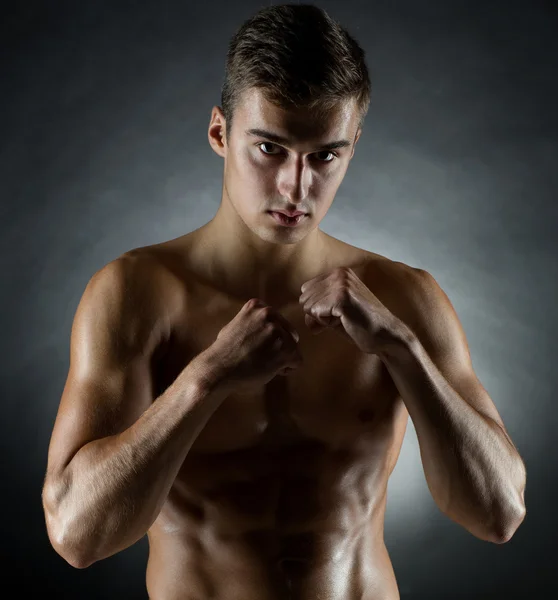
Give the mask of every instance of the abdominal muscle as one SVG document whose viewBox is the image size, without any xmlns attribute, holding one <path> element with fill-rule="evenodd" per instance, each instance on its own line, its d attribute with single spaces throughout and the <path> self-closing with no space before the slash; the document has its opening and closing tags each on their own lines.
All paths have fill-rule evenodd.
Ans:
<svg viewBox="0 0 558 600">
<path fill-rule="evenodd" d="M 345 531 L 330 526 L 316 531 L 309 530 L 282 536 L 272 529 L 255 529 L 241 533 L 219 531 L 207 524 L 196 525 L 183 527 L 176 523 L 176 505 L 171 512 L 164 509 L 148 533 L 149 543 L 149 558 L 147 568 L 147 589 L 151 600 L 289 600 L 400 600 L 392 565 L 383 540 L 384 495 L 381 505 L 374 511 L 373 516 Z"/>
</svg>

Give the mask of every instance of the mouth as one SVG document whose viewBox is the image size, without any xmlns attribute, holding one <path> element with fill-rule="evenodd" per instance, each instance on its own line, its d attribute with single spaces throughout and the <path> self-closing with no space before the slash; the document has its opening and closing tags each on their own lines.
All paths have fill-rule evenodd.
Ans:
<svg viewBox="0 0 558 600">
<path fill-rule="evenodd" d="M 271 212 L 277 212 L 282 214 L 290 218 L 302 215 L 306 214 L 302 211 L 296 211 L 290 212 L 282 210 L 274 210 Z"/>
<path fill-rule="evenodd" d="M 301 213 L 294 217 L 290 217 L 282 212 L 276 211 L 267 211 L 279 224 L 292 227 L 297 225 L 307 216 L 305 213 Z"/>
</svg>

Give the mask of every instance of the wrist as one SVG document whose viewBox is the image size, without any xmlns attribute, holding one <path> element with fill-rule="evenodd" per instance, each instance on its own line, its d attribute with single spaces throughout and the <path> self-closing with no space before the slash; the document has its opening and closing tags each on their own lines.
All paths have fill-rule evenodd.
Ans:
<svg viewBox="0 0 558 600">
<path fill-rule="evenodd" d="M 192 375 L 194 381 L 197 388 L 209 392 L 218 391 L 230 391 L 231 383 L 227 370 L 221 359 L 215 354 L 210 346 L 192 360 L 188 366 Z"/>
<path fill-rule="evenodd" d="M 379 353 L 380 358 L 384 359 L 391 358 L 395 358 L 409 351 L 417 339 L 414 333 L 405 323 L 398 319 L 394 320 L 385 336 L 385 340 Z"/>
</svg>

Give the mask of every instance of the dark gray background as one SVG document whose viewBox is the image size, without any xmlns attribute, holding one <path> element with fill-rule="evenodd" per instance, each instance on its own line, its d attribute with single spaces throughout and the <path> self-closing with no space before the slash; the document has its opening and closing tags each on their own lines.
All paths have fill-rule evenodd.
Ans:
<svg viewBox="0 0 558 600">
<path fill-rule="evenodd" d="M 452 300 L 467 334 L 476 373 L 490 394 L 527 466 L 526 519 L 509 544 L 495 545 L 477 539 L 437 510 L 426 485 L 411 419 L 398 464 L 390 481 L 385 537 L 403 599 L 548 598 L 555 587 L 551 569 L 556 564 L 556 375 L 557 203 L 557 15 L 552 2 L 410 1 L 350 1 L 317 3 L 348 28 L 366 50 L 373 88 L 370 110 L 353 161 L 321 228 L 344 241 L 430 271 Z M 47 538 L 40 497 L 51 431 L 69 365 L 69 334 L 74 313 L 87 281 L 95 271 L 128 249 L 170 239 L 197 228 L 213 217 L 220 202 L 223 161 L 208 147 L 207 130 L 212 106 L 219 103 L 227 43 L 238 26 L 267 2 L 88 2 L 16 3 L 2 15 L 0 144 L 2 309 L 1 364 L 2 431 L 0 436 L 4 489 L 2 495 L 2 581 L 20 588 L 11 598 L 28 598 L 31 585 L 58 598 L 145 599 L 146 540 L 85 570 L 75 570 L 54 552 Z"/>
</svg>

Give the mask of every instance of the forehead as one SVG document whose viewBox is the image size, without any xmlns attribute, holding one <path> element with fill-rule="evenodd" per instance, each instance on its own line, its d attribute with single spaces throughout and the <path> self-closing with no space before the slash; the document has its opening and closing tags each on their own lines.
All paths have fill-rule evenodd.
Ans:
<svg viewBox="0 0 558 600">
<path fill-rule="evenodd" d="M 248 128 L 257 128 L 268 129 L 283 135 L 296 142 L 321 139 L 325 137 L 337 138 L 346 137 L 352 139 L 355 135 L 358 122 L 358 113 L 354 99 L 339 102 L 335 107 L 324 116 L 307 109 L 287 110 L 279 107 L 266 100 L 261 90 L 253 88 L 246 91 L 243 95 L 235 113 L 235 120 L 233 120 L 233 128 L 235 121 L 244 130 Z"/>
</svg>

